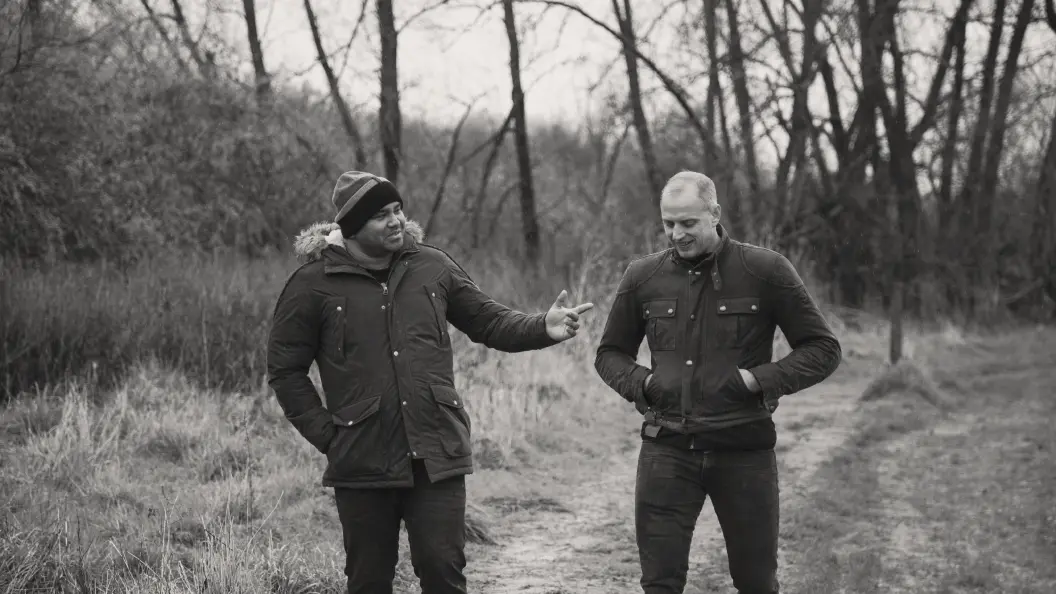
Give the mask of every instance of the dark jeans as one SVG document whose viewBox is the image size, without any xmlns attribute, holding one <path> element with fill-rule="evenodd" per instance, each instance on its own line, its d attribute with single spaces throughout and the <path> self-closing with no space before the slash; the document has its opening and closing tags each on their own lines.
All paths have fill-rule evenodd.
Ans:
<svg viewBox="0 0 1056 594">
<path fill-rule="evenodd" d="M 345 570 L 349 594 L 392 594 L 398 551 L 400 520 L 406 524 L 413 568 L 419 580 L 423 594 L 466 594 L 466 580 L 463 573 L 465 566 L 465 512 L 466 500 L 465 479 L 461 476 L 431 484 L 419 460 L 414 462 L 414 486 L 410 488 L 372 489 L 335 488 L 335 498 L 343 531 L 346 560 Z"/>
<path fill-rule="evenodd" d="M 695 525 L 706 498 L 710 496 L 725 539 L 730 572 L 734 585 L 741 594 L 775 594 L 779 591 L 776 577 L 779 516 L 779 494 L 776 458 L 773 450 L 714 452 L 695 451 L 643 441 L 638 464 L 635 500 L 635 521 L 642 573 L 641 584 L 645 594 L 667 594 L 682 593 L 686 584 L 690 546 Z"/>
</svg>

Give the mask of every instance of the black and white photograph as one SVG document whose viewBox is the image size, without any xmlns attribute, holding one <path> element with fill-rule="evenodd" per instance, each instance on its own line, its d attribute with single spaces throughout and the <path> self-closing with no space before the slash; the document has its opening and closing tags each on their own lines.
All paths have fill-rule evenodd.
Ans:
<svg viewBox="0 0 1056 594">
<path fill-rule="evenodd" d="M 1056 0 L 0 0 L 0 594 L 1047 594 L 1056 586 Z"/>
</svg>

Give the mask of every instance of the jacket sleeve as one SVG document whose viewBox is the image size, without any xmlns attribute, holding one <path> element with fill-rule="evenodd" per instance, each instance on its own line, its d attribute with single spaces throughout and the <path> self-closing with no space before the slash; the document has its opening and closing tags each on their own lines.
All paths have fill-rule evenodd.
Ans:
<svg viewBox="0 0 1056 594">
<path fill-rule="evenodd" d="M 765 297 L 778 325 L 792 349 L 790 353 L 780 360 L 755 367 L 749 370 L 755 376 L 768 399 L 794 393 L 819 383 L 833 373 L 841 361 L 842 353 L 840 344 L 832 331 L 815 301 L 809 293 L 793 265 L 783 256 L 778 255 L 767 278 L 769 286 Z"/>
<path fill-rule="evenodd" d="M 274 391 L 286 417 L 306 440 L 321 452 L 325 453 L 336 431 L 330 413 L 323 407 L 319 396 L 308 374 L 317 352 L 320 332 L 320 303 L 306 284 L 304 276 L 294 273 L 280 295 L 275 308 L 267 347 L 267 361 L 269 384 Z"/>
<path fill-rule="evenodd" d="M 595 368 L 603 381 L 625 399 L 634 403 L 642 399 L 645 379 L 650 374 L 650 369 L 637 363 L 637 355 L 645 333 L 645 325 L 637 301 L 632 271 L 632 267 L 628 267 L 621 280 L 606 322 L 595 360 Z"/>
<path fill-rule="evenodd" d="M 467 335 L 474 342 L 504 352 L 518 352 L 541 349 L 558 343 L 547 335 L 545 324 L 545 313 L 528 314 L 513 310 L 493 300 L 479 288 L 458 264 L 449 259 L 447 263 L 451 285 L 448 291 L 447 319 L 460 331 Z"/>
</svg>

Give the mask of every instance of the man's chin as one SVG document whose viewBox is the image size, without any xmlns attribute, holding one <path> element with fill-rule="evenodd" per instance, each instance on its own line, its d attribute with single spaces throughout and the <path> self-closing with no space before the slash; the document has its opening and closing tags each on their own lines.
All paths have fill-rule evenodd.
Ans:
<svg viewBox="0 0 1056 594">
<path fill-rule="evenodd" d="M 687 259 L 691 259 L 695 258 L 700 255 L 700 250 L 694 245 L 683 247 L 676 244 L 675 248 L 680 257 Z"/>
</svg>

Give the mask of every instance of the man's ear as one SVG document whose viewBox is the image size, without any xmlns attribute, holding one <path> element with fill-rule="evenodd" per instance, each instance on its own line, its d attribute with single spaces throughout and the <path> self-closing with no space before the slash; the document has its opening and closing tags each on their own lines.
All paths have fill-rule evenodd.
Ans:
<svg viewBox="0 0 1056 594">
<path fill-rule="evenodd" d="M 717 226 L 719 224 L 721 217 L 721 205 L 716 202 L 714 210 L 713 226 Z"/>
</svg>

